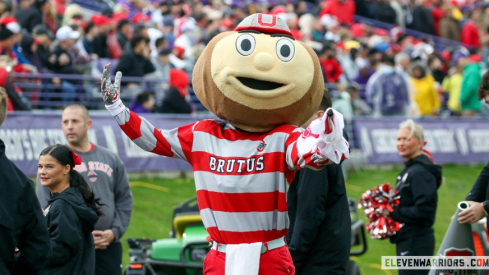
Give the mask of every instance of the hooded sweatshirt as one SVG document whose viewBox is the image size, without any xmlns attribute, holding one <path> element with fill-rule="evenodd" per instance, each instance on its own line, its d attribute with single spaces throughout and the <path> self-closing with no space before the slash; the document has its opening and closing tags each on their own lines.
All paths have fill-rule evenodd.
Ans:
<svg viewBox="0 0 489 275">
<path fill-rule="evenodd" d="M 390 238 L 392 243 L 397 243 L 408 238 L 428 234 L 433 234 L 432 227 L 435 221 L 437 202 L 437 190 L 441 184 L 442 178 L 442 167 L 438 165 L 433 164 L 425 153 L 409 160 L 405 164 L 405 169 L 397 176 L 396 188 L 399 192 L 400 198 L 400 204 L 389 214 L 394 220 L 405 224 L 398 233 Z"/>
<path fill-rule="evenodd" d="M 58 274 L 77 274 L 90 275 L 95 273 L 95 249 L 92 234 L 94 226 L 98 219 L 96 212 L 87 205 L 79 190 L 76 188 L 70 187 L 60 193 L 54 193 L 48 203 L 48 205 L 44 211 L 47 223 L 48 230 L 50 237 L 50 249 L 48 255 L 48 266 L 40 273 L 53 275 Z"/>
<path fill-rule="evenodd" d="M 190 104 L 186 99 L 188 95 L 187 89 L 189 85 L 189 78 L 185 71 L 178 69 L 170 69 L 170 87 L 163 99 L 160 109 L 161 113 L 186 113 L 188 114 L 192 112 L 192 108 Z"/>
</svg>

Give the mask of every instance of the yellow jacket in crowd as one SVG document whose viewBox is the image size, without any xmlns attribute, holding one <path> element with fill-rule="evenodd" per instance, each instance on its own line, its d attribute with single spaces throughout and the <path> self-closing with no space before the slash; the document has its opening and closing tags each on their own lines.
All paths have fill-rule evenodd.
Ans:
<svg viewBox="0 0 489 275">
<path fill-rule="evenodd" d="M 447 105 L 448 109 L 454 112 L 460 113 L 461 109 L 460 100 L 462 80 L 462 74 L 460 73 L 456 73 L 451 76 L 447 76 L 443 81 L 442 86 L 444 91 L 448 93 L 449 93 L 449 97 Z"/>
<path fill-rule="evenodd" d="M 415 78 L 411 78 L 415 89 L 415 94 L 414 98 L 419 108 L 420 114 L 422 116 L 431 115 L 435 112 L 438 112 L 440 108 L 440 101 L 437 89 L 435 87 L 435 81 L 432 76 L 427 74 L 426 76 L 420 79 Z"/>
</svg>

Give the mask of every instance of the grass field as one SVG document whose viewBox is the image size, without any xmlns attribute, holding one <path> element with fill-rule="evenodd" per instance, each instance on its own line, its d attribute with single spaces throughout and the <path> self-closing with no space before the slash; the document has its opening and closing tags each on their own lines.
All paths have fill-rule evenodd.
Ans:
<svg viewBox="0 0 489 275">
<path fill-rule="evenodd" d="M 129 264 L 128 249 L 125 239 L 129 237 L 145 237 L 159 239 L 168 237 L 171 227 L 172 208 L 189 198 L 195 196 L 195 190 L 193 179 L 185 178 L 170 179 L 166 178 L 138 178 L 130 181 L 134 197 L 134 204 L 132 218 L 129 228 L 122 241 L 124 249 L 124 265 Z M 436 246 L 435 253 L 443 239 L 445 233 L 449 225 L 451 216 L 455 213 L 457 203 L 465 198 L 482 168 L 484 165 L 465 166 L 445 165 L 442 170 L 445 182 L 438 191 L 439 199 L 435 227 Z M 348 197 L 358 200 L 364 191 L 386 182 L 394 183 L 397 175 L 401 167 L 393 169 L 364 170 L 357 172 L 349 172 L 346 184 Z M 381 274 L 397 274 L 396 271 L 380 270 L 381 256 L 395 256 L 395 246 L 387 240 L 368 239 L 369 247 L 367 253 L 361 256 L 352 258 L 360 267 L 362 274 L 372 275 Z M 359 215 L 365 220 L 363 214 L 360 210 Z"/>
</svg>

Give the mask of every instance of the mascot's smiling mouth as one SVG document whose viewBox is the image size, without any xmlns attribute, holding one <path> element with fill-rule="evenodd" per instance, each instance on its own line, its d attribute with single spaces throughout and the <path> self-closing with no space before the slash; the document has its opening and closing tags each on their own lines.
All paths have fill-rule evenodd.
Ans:
<svg viewBox="0 0 489 275">
<path fill-rule="evenodd" d="M 252 89 L 259 90 L 272 90 L 277 89 L 285 85 L 279 83 L 267 81 L 258 80 L 258 79 L 243 77 L 237 77 L 237 81 L 238 80 L 244 85 Z"/>
<path fill-rule="evenodd" d="M 229 74 L 231 71 L 226 70 L 225 77 L 227 83 L 234 87 L 238 91 L 245 95 L 256 98 L 274 98 L 285 94 L 293 90 L 297 86 L 293 83 L 283 84 L 271 81 L 261 80 L 255 78 L 245 77 L 237 77 Z"/>
</svg>

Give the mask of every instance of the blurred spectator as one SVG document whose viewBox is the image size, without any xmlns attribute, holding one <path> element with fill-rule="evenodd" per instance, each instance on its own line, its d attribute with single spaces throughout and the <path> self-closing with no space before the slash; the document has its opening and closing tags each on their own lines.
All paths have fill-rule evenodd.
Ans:
<svg viewBox="0 0 489 275">
<path fill-rule="evenodd" d="M 29 61 L 30 64 L 36 67 L 36 70 L 42 73 L 46 73 L 50 71 L 45 67 L 37 52 L 38 47 L 41 42 L 39 39 L 35 39 L 31 34 L 27 32 L 23 34 L 22 39 L 20 45 L 25 58 Z"/>
<path fill-rule="evenodd" d="M 462 115 L 463 116 L 469 117 L 478 115 L 481 109 L 481 103 L 477 95 L 477 92 L 482 79 L 481 76 L 481 72 L 480 57 L 473 55 L 468 58 L 469 59 L 463 58 L 462 61 L 466 64 L 463 70 L 462 81 L 462 85 L 460 98 Z"/>
<path fill-rule="evenodd" d="M 416 91 L 414 86 L 414 82 L 412 81 L 410 72 L 411 72 L 410 66 L 411 62 L 408 54 L 401 52 L 396 55 L 395 57 L 396 71 L 402 75 L 404 79 L 408 86 L 409 104 L 409 108 L 407 112 L 407 116 L 419 116 L 420 112 L 417 104 L 415 101 L 415 93 Z"/>
<path fill-rule="evenodd" d="M 182 34 L 174 41 L 174 46 L 178 46 L 184 49 L 184 59 L 187 59 L 191 61 L 196 58 L 192 55 L 192 51 L 193 47 L 197 44 L 200 38 L 196 31 L 197 27 L 194 19 L 187 21 L 183 23 L 180 29 Z"/>
<path fill-rule="evenodd" d="M 23 54 L 22 49 L 20 45 L 22 39 L 22 35 L 21 27 L 18 23 L 15 18 L 11 17 L 5 17 L 0 19 L 0 24 L 5 27 L 5 34 L 9 34 L 9 39 L 5 40 L 1 49 L 2 54 L 6 54 L 10 56 L 14 60 L 18 63 L 14 68 L 14 72 L 35 73 L 37 69 L 31 65 L 29 61 Z M 12 34 L 11 37 L 9 33 L 13 33 Z M 12 41 L 13 45 L 10 45 Z"/>
<path fill-rule="evenodd" d="M 86 35 L 82 26 L 82 21 L 78 20 L 74 20 L 70 26 L 74 31 L 78 31 L 80 33 L 80 37 L 76 40 L 74 46 L 70 50 L 70 52 L 74 58 L 75 62 L 75 66 L 80 74 L 86 75 L 90 75 L 92 71 L 92 61 L 97 59 L 97 55 L 93 53 L 88 53 L 85 47 L 84 43 L 84 39 Z M 88 35 L 93 37 L 93 29 L 91 34 Z M 90 82 L 86 82 L 87 84 Z"/>
<path fill-rule="evenodd" d="M 409 108 L 409 101 L 408 86 L 402 74 L 395 71 L 394 64 L 394 59 L 388 55 L 384 55 L 382 59 L 382 63 L 378 70 L 373 74 L 367 83 L 366 92 L 366 97 L 367 101 L 373 109 L 373 115 L 378 116 L 405 116 Z"/>
<path fill-rule="evenodd" d="M 53 52 L 56 57 L 53 69 L 56 73 L 61 74 L 75 74 L 79 73 L 75 66 L 75 61 L 73 57 L 70 53 L 70 51 L 73 47 L 76 41 L 80 37 L 80 33 L 78 31 L 74 31 L 71 27 L 67 26 L 63 26 L 57 31 L 56 35 L 56 39 L 58 43 L 54 48 Z"/>
<path fill-rule="evenodd" d="M 476 9 L 468 11 L 468 16 L 467 20 L 464 24 L 462 29 L 461 38 L 461 42 L 466 45 L 470 47 L 479 48 L 481 45 L 479 31 L 477 26 L 476 23 L 479 19 L 481 12 L 479 9 Z"/>
<path fill-rule="evenodd" d="M 351 82 L 346 88 L 346 92 L 348 92 L 350 96 L 351 101 L 354 115 L 367 116 L 372 114 L 372 108 L 362 99 L 361 99 L 359 95 L 360 87 L 357 82 Z"/>
<path fill-rule="evenodd" d="M 453 11 L 454 7 L 450 4 L 446 3 L 444 7 L 444 15 L 440 22 L 440 36 L 443 38 L 452 40 L 456 41 L 460 41 L 460 37 L 461 31 L 460 22 L 454 16 Z"/>
<path fill-rule="evenodd" d="M 405 24 L 403 7 L 402 6 L 399 2 L 398 0 L 390 0 L 389 3 L 391 7 L 392 7 L 396 14 L 396 25 L 402 28 L 405 28 L 406 24 Z"/>
<path fill-rule="evenodd" d="M 9 57 L 12 61 L 11 63 L 13 66 L 12 70 L 19 71 L 21 70 L 21 65 L 18 64 L 17 56 L 16 55 L 13 51 L 14 46 L 16 42 L 16 38 L 14 32 L 11 31 L 6 25 L 2 24 L 0 24 L 0 55 L 4 55 Z M 14 68 L 17 67 L 18 69 Z"/>
<path fill-rule="evenodd" d="M 33 28 L 37 25 L 43 23 L 43 10 L 45 10 L 47 6 L 48 0 L 20 0 L 19 5 L 15 12 L 15 17 L 23 28 L 32 33 Z"/>
<path fill-rule="evenodd" d="M 440 36 L 440 26 L 441 20 L 444 16 L 444 12 L 442 9 L 442 1 L 438 0 L 433 0 L 429 1 L 426 1 L 424 5 L 430 10 L 431 10 L 431 14 L 433 18 L 434 31 L 434 35 L 439 36 Z"/>
<path fill-rule="evenodd" d="M 352 56 L 356 50 L 351 48 L 359 46 L 359 42 L 352 46 L 353 41 L 350 40 L 346 43 L 341 42 L 337 50 L 337 59 L 341 66 L 343 70 L 343 74 L 347 81 L 352 81 L 358 76 L 359 70 L 355 61 Z"/>
<path fill-rule="evenodd" d="M 59 26 L 59 22 L 56 10 L 55 4 L 51 1 L 47 1 L 46 5 L 42 8 L 43 16 L 43 22 L 52 32 L 56 32 L 56 31 Z"/>
<path fill-rule="evenodd" d="M 98 34 L 98 28 L 93 22 L 89 22 L 86 26 L 84 31 L 84 35 L 81 41 L 82 44 L 84 49 L 88 54 L 93 55 L 91 54 L 96 55 L 95 52 L 95 41 L 94 43 L 95 38 Z"/>
<path fill-rule="evenodd" d="M 22 92 L 15 86 L 10 74 L 15 64 L 12 58 L 6 55 L 0 55 L 0 87 L 3 87 L 8 96 L 7 100 L 8 102 L 8 111 L 21 110 L 29 110 L 31 106 L 27 99 L 22 96 Z"/>
<path fill-rule="evenodd" d="M 188 114 L 192 113 L 192 107 L 189 102 L 188 85 L 189 87 L 189 78 L 185 71 L 177 69 L 170 69 L 170 87 L 166 94 L 160 107 L 160 113 L 184 113 Z"/>
<path fill-rule="evenodd" d="M 110 19 L 102 15 L 96 15 L 98 14 L 92 16 L 90 21 L 94 23 L 98 28 L 99 30 L 97 35 L 94 39 L 94 53 L 100 58 L 111 58 L 110 50 L 109 46 L 107 42 L 108 38 L 107 38 L 111 31 Z"/>
<path fill-rule="evenodd" d="M 435 87 L 435 81 L 432 75 L 428 74 L 425 66 L 419 64 L 415 64 L 412 69 L 412 80 L 414 85 L 415 93 L 414 97 L 415 101 L 418 106 L 421 116 L 438 116 L 440 108 L 440 101 L 437 89 Z"/>
<path fill-rule="evenodd" d="M 299 29 L 298 26 L 298 18 L 296 14 L 294 13 L 288 13 L 286 23 L 289 28 L 291 32 L 293 37 L 297 40 L 301 41 L 302 39 L 302 34 Z"/>
<path fill-rule="evenodd" d="M 461 116 L 461 106 L 460 99 L 462 80 L 462 76 L 463 66 L 458 65 L 451 68 L 450 69 L 447 76 L 443 79 L 442 86 L 445 93 L 448 93 L 448 101 L 447 106 L 451 116 Z"/>
<path fill-rule="evenodd" d="M 333 100 L 332 107 L 343 115 L 345 122 L 350 122 L 354 115 L 353 109 L 353 106 L 351 98 L 350 93 L 345 90 L 345 84 L 342 83 L 337 85 L 337 95 Z"/>
<path fill-rule="evenodd" d="M 154 46 L 155 48 L 153 52 L 152 50 L 152 57 L 156 57 L 162 50 L 169 49 L 168 42 L 167 42 L 165 37 L 163 36 L 162 36 L 158 38 L 154 41 Z"/>
<path fill-rule="evenodd" d="M 156 73 L 163 83 L 164 82 L 168 82 L 170 69 L 173 67 L 170 61 L 170 57 L 171 51 L 168 49 L 161 49 L 157 57 L 153 58 L 152 62 L 156 69 Z"/>
<path fill-rule="evenodd" d="M 443 70 L 443 64 L 440 58 L 436 55 L 432 55 L 428 57 L 427 63 L 428 69 L 431 73 L 431 74 L 434 78 L 437 84 L 435 85 L 439 86 L 442 82 L 446 74 Z"/>
<path fill-rule="evenodd" d="M 51 46 L 55 38 L 53 34 L 44 24 L 40 24 L 35 26 L 33 30 L 33 37 L 41 42 L 40 43 L 37 48 L 37 54 L 45 67 L 51 70 L 54 68 L 55 58 L 51 50 Z M 42 70 L 39 67 L 38 70 Z"/>
<path fill-rule="evenodd" d="M 76 68 L 75 63 L 75 59 L 70 52 L 75 44 L 76 40 L 80 37 L 80 33 L 78 31 L 74 31 L 70 26 L 64 26 L 57 30 L 56 39 L 58 43 L 55 47 L 53 51 L 54 57 L 54 62 L 53 71 L 58 74 L 80 74 L 80 71 Z M 74 85 L 77 82 L 73 80 L 62 80 L 62 90 L 63 94 L 62 98 L 64 103 L 70 103 L 74 102 L 76 90 Z"/>
<path fill-rule="evenodd" d="M 389 0 L 379 0 L 373 2 L 374 18 L 377 20 L 387 23 L 392 24 L 396 24 L 397 20 L 397 14 L 395 10 L 392 7 L 389 2 Z"/>
<path fill-rule="evenodd" d="M 127 19 L 123 19 L 118 22 L 117 29 L 116 37 L 122 50 L 126 48 L 133 31 L 132 25 Z"/>
<path fill-rule="evenodd" d="M 165 39 L 163 33 L 159 30 L 155 28 L 150 27 L 149 29 L 148 27 L 148 35 L 150 39 L 149 45 L 150 47 L 151 55 L 152 57 L 157 55 L 158 54 L 158 50 L 157 47 L 159 46 L 161 50 L 161 47 L 165 47 L 165 41 L 162 41 L 161 38 Z M 158 42 L 158 43 L 155 42 L 159 41 Z"/>
<path fill-rule="evenodd" d="M 343 23 L 352 24 L 354 23 L 355 7 L 355 2 L 352 0 L 327 0 L 319 15 L 321 17 L 326 14 L 336 17 L 339 23 Z"/>
<path fill-rule="evenodd" d="M 149 39 L 141 36 L 136 36 L 131 39 L 131 51 L 125 52 L 122 56 L 116 68 L 116 71 L 120 71 L 124 76 L 129 77 L 142 77 L 147 74 L 151 73 L 155 71 L 155 67 L 150 60 L 150 56 Z M 131 84 L 128 82 L 122 83 L 126 85 Z"/>
<path fill-rule="evenodd" d="M 63 14 L 62 15 L 62 21 L 61 25 L 63 26 L 68 25 L 70 24 L 68 23 L 74 19 L 84 20 L 84 15 L 83 10 L 79 5 L 75 4 L 71 4 L 67 6 Z"/>
<path fill-rule="evenodd" d="M 339 63 L 335 57 L 336 54 L 334 45 L 329 44 L 324 45 L 321 53 L 319 56 L 319 60 L 323 71 L 325 82 L 330 83 L 337 83 L 342 75 L 343 71 Z"/>
<path fill-rule="evenodd" d="M 426 0 L 415 0 L 410 3 L 414 3 L 411 5 L 412 13 L 412 22 L 409 24 L 407 24 L 407 27 L 417 31 L 429 34 L 434 35 L 435 30 L 434 29 L 434 20 L 430 10 L 422 5 Z"/>
<path fill-rule="evenodd" d="M 119 42 L 117 39 L 117 33 L 115 29 L 114 22 L 111 21 L 111 19 L 107 18 L 108 21 L 107 26 L 108 28 L 107 33 L 108 31 L 106 43 L 109 49 L 109 53 L 111 58 L 114 59 L 119 59 L 122 55 L 124 51 Z M 102 27 L 103 30 L 106 27 Z"/>
<path fill-rule="evenodd" d="M 144 37 L 148 39 L 150 39 L 148 32 L 148 27 L 144 24 L 136 24 L 133 29 L 133 33 L 132 37 L 135 37 L 140 36 Z M 130 44 L 129 45 L 130 47 Z"/>
<path fill-rule="evenodd" d="M 146 92 L 142 92 L 136 96 L 136 97 L 131 103 L 130 107 L 131 111 L 135 112 L 136 113 L 152 113 L 155 103 L 154 95 L 152 92 L 144 91 Z"/>
</svg>

